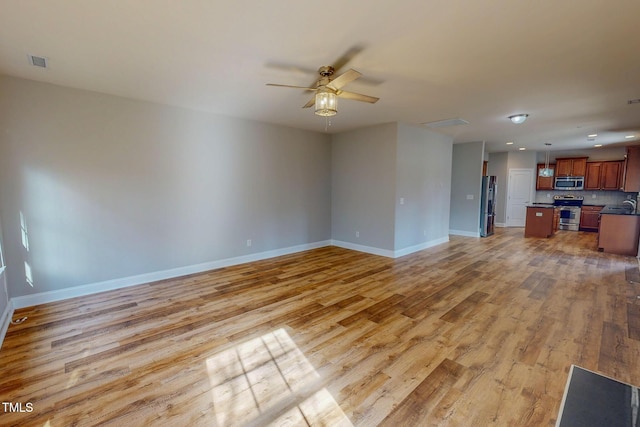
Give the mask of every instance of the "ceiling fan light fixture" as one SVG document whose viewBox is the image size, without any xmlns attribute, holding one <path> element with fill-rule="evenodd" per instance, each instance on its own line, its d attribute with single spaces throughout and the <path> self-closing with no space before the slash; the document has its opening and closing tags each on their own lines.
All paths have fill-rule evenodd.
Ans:
<svg viewBox="0 0 640 427">
<path fill-rule="evenodd" d="M 328 117 L 333 116 L 337 114 L 337 95 L 331 91 L 325 90 L 318 90 L 315 96 L 315 114 L 321 116 Z"/>
<path fill-rule="evenodd" d="M 508 117 L 511 121 L 512 123 L 516 124 L 520 124 L 524 122 L 529 116 L 529 114 L 515 114 L 517 115 L 512 115 Z"/>
</svg>

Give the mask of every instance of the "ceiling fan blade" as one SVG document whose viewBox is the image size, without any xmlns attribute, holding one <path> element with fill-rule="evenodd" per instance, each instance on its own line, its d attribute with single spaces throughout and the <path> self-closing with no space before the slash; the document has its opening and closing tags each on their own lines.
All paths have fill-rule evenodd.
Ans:
<svg viewBox="0 0 640 427">
<path fill-rule="evenodd" d="M 332 65 L 336 73 L 349 62 L 358 54 L 365 48 L 357 45 L 352 47 L 346 51 L 343 55 L 334 62 Z"/>
<path fill-rule="evenodd" d="M 291 88 L 302 89 L 310 91 L 317 91 L 317 88 L 290 85 L 274 84 L 267 83 L 266 85 L 268 86 L 283 87 Z"/>
<path fill-rule="evenodd" d="M 311 98 L 302 108 L 309 108 L 315 105 L 315 96 Z"/>
<path fill-rule="evenodd" d="M 361 94 L 339 90 L 336 93 L 338 97 L 365 102 L 372 103 L 376 103 L 379 99 L 379 98 Z"/>
<path fill-rule="evenodd" d="M 363 75 L 357 71 L 353 69 L 351 69 L 332 80 L 327 86 L 337 90 L 349 83 L 357 79 Z"/>
</svg>

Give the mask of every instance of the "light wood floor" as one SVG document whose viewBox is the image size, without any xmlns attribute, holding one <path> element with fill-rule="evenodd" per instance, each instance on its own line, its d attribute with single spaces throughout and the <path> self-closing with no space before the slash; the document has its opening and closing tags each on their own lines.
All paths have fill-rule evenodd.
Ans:
<svg viewBox="0 0 640 427">
<path fill-rule="evenodd" d="M 145 426 L 317 425 L 392 426 L 552 426 L 555 422 L 571 363 L 631 383 L 640 385 L 640 280 L 636 258 L 597 253 L 594 233 L 562 232 L 549 239 L 523 238 L 523 229 L 499 229 L 494 236 L 482 239 L 452 236 L 450 243 L 394 260 L 332 247 L 150 284 L 19 310 L 13 317 L 29 316 L 24 324 L 10 326 L 0 353 L 0 396 L 3 402 L 31 402 L 33 412 L 0 413 L 0 425 L 48 427 L 78 425 Z"/>
</svg>

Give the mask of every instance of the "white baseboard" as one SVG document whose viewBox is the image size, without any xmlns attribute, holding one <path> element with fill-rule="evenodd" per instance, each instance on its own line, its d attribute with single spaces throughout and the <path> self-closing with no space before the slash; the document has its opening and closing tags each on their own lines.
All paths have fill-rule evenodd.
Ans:
<svg viewBox="0 0 640 427">
<path fill-rule="evenodd" d="M 416 252 L 435 246 L 441 244 L 446 243 L 450 240 L 448 235 L 442 238 L 429 241 L 416 245 L 394 251 L 394 258 L 400 257 Z"/>
<path fill-rule="evenodd" d="M 462 230 L 454 230 L 450 229 L 449 232 L 449 234 L 462 236 L 469 237 L 480 237 L 480 235 L 479 231 L 474 233 L 475 232 L 471 232 Z"/>
<path fill-rule="evenodd" d="M 366 253 L 392 258 L 397 258 L 450 241 L 448 235 L 442 238 L 429 241 L 416 245 L 397 250 L 390 250 L 373 247 L 335 240 L 331 240 L 331 244 L 334 246 Z"/>
<path fill-rule="evenodd" d="M 11 300 L 9 300 L 7 306 L 4 311 L 0 316 L 0 349 L 3 342 L 7 331 L 13 316 L 14 308 Z"/>
<path fill-rule="evenodd" d="M 495 223 L 495 225 L 496 227 L 505 228 L 507 227 L 505 223 Z"/>
<path fill-rule="evenodd" d="M 331 240 L 331 245 L 343 248 L 371 254 L 376 255 L 382 256 L 390 258 L 394 258 L 394 251 L 392 250 L 383 249 L 362 245 L 336 240 Z"/>
<path fill-rule="evenodd" d="M 14 297 L 10 301 L 15 309 L 53 302 L 76 297 L 143 284 L 211 270 L 281 256 L 331 245 L 331 240 L 322 241 L 252 254 L 209 262 L 183 267 L 121 278 L 63 289 L 22 296 Z"/>
</svg>

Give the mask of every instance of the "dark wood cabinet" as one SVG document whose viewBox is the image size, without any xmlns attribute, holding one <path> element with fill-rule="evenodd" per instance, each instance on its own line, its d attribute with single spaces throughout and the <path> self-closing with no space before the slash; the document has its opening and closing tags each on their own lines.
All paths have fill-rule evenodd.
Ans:
<svg viewBox="0 0 640 427">
<path fill-rule="evenodd" d="M 600 225 L 598 237 L 598 249 L 605 252 L 624 255 L 636 256 L 638 252 L 638 241 L 640 233 L 640 216 L 636 215 L 628 215 L 602 214 L 600 218 Z"/>
<path fill-rule="evenodd" d="M 587 158 L 585 157 L 583 158 L 556 158 L 556 165 L 555 176 L 585 176 L 586 172 L 587 162 Z"/>
<path fill-rule="evenodd" d="M 583 205 L 581 209 L 580 224 L 579 229 L 585 231 L 598 231 L 599 227 L 599 220 L 600 212 L 604 206 L 585 206 Z"/>
<path fill-rule="evenodd" d="M 621 180 L 624 166 L 624 161 L 612 161 L 610 162 L 603 162 L 603 168 L 601 178 L 601 185 L 603 190 L 619 190 L 622 186 Z"/>
<path fill-rule="evenodd" d="M 585 190 L 618 190 L 622 187 L 621 182 L 624 165 L 624 161 L 605 161 L 601 162 L 586 162 L 586 171 L 584 187 Z"/>
<path fill-rule="evenodd" d="M 640 146 L 631 146 L 626 148 L 626 157 L 624 165 L 624 174 L 622 189 L 625 192 L 640 192 Z"/>
<path fill-rule="evenodd" d="M 526 219 L 524 237 L 549 237 L 553 235 L 554 229 L 554 207 L 527 207 Z"/>
<path fill-rule="evenodd" d="M 540 176 L 540 171 L 545 168 L 545 164 L 543 163 L 537 165 L 537 173 L 536 186 L 536 190 L 554 190 L 554 184 L 555 174 L 550 177 L 546 177 Z M 555 171 L 555 164 L 549 164 L 549 168 Z"/>
<path fill-rule="evenodd" d="M 602 171 L 602 162 L 588 162 L 586 166 L 586 172 L 584 186 L 584 190 L 600 190 L 600 179 Z"/>
</svg>

